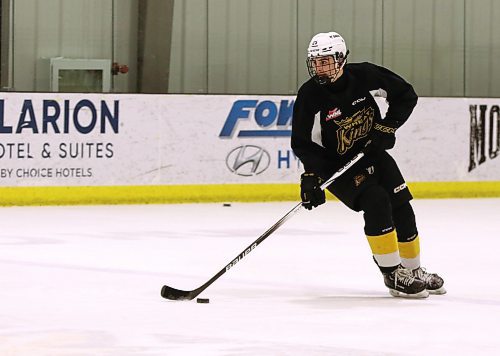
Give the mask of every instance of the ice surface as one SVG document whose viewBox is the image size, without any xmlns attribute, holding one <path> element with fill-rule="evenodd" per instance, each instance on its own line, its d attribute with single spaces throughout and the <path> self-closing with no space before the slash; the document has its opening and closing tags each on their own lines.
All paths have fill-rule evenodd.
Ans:
<svg viewBox="0 0 500 356">
<path fill-rule="evenodd" d="M 420 233 L 423 266 L 444 276 L 448 294 L 421 300 L 404 300 L 390 296 L 374 263 L 364 236 L 362 215 L 350 211 L 337 202 L 332 202 L 312 211 L 301 211 L 199 296 L 211 299 L 209 304 L 167 301 L 159 296 L 163 284 L 182 289 L 196 289 L 221 269 L 293 207 L 296 203 L 233 203 L 230 208 L 219 204 L 59 207 L 25 207 L 1 208 L 0 255 L 0 355 L 121 355 L 498 355 L 500 348 L 500 284 L 498 274 L 500 255 L 500 199 L 471 200 L 417 200 L 413 202 Z"/>
</svg>

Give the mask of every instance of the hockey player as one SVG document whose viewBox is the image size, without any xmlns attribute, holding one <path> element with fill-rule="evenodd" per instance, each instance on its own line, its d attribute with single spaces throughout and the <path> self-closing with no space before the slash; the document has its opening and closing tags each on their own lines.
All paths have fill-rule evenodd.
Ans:
<svg viewBox="0 0 500 356">
<path fill-rule="evenodd" d="M 325 202 L 325 192 L 320 189 L 321 184 L 360 152 L 366 155 L 327 188 L 350 209 L 364 212 L 364 230 L 374 258 L 383 276 L 384 282 L 393 296 L 416 298 L 424 298 L 431 294 L 444 294 L 443 279 L 436 274 L 427 272 L 420 265 L 420 254 L 419 239 L 414 212 L 410 203 L 412 196 L 395 161 L 386 151 L 395 145 L 395 132 L 408 118 L 417 102 L 417 96 L 411 85 L 399 76 L 387 69 L 367 62 L 346 64 L 348 53 L 344 39 L 337 32 L 315 34 L 308 47 L 307 66 L 311 78 L 300 87 L 294 106 L 291 145 L 294 152 L 303 163 L 305 171 L 301 176 L 301 196 L 303 206 L 309 210 Z M 384 119 L 370 91 L 385 93 L 389 106 Z M 319 121 L 320 135 L 312 133 L 315 120 Z"/>
</svg>

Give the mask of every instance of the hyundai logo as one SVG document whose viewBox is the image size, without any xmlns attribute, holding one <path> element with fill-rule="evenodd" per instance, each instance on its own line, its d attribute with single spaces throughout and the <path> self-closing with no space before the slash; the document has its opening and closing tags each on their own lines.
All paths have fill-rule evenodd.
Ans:
<svg viewBox="0 0 500 356">
<path fill-rule="evenodd" d="M 262 148 L 254 145 L 243 145 L 232 150 L 226 157 L 226 164 L 229 170 L 234 173 L 241 176 L 252 176 L 260 174 L 268 168 L 270 164 L 270 156 L 268 152 Z"/>
</svg>

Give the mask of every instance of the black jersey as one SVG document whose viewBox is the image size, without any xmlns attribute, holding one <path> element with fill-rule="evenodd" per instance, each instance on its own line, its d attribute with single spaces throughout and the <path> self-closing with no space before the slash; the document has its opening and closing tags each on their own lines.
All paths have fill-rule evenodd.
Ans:
<svg viewBox="0 0 500 356">
<path fill-rule="evenodd" d="M 293 113 L 291 146 L 295 154 L 302 162 L 306 172 L 313 172 L 325 178 L 329 177 L 349 161 L 365 147 L 369 134 L 375 123 L 385 123 L 393 127 L 400 127 L 408 118 L 417 102 L 417 96 L 411 85 L 398 75 L 385 68 L 367 62 L 346 64 L 342 76 L 333 83 L 325 85 L 320 85 L 312 78 L 303 84 L 298 91 Z M 389 107 L 383 120 L 379 108 L 369 91 L 384 90 Z M 315 116 L 319 116 L 321 137 L 320 141 L 312 138 Z"/>
</svg>

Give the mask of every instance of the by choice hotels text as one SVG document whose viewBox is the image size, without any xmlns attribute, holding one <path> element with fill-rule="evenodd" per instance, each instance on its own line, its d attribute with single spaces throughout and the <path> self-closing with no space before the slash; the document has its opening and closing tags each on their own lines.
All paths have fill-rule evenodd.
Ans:
<svg viewBox="0 0 500 356">
<path fill-rule="evenodd" d="M 92 168 L 71 167 L 57 168 L 47 167 L 49 168 L 0 168 L 0 179 L 17 178 L 89 178 L 93 176 Z"/>
</svg>

